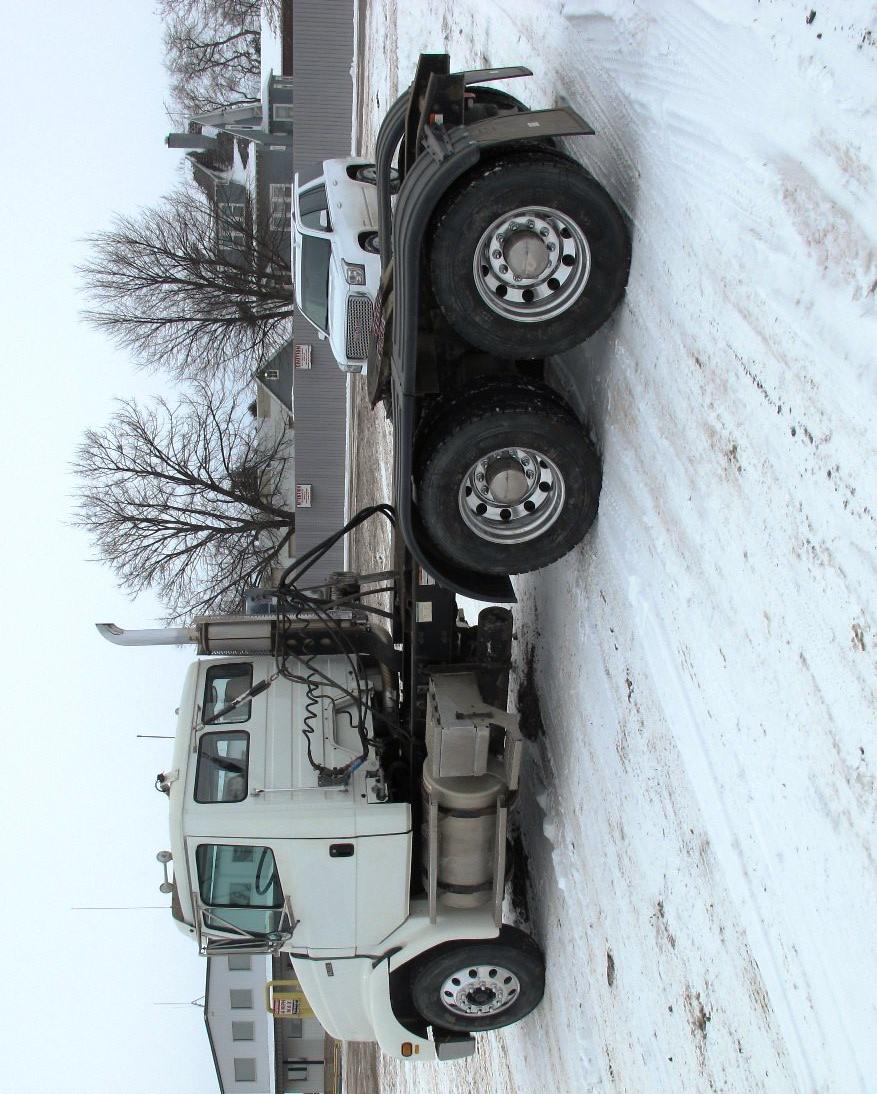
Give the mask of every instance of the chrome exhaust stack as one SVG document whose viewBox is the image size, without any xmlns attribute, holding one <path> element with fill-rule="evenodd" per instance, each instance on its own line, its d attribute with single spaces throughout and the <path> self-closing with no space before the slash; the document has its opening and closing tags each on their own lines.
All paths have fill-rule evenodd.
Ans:
<svg viewBox="0 0 877 1094">
<path fill-rule="evenodd" d="M 158 628 L 130 630 L 123 629 L 112 623 L 101 623 L 96 625 L 96 629 L 107 641 L 120 646 L 135 646 L 180 645 L 198 642 L 198 632 L 193 628 Z"/>
</svg>

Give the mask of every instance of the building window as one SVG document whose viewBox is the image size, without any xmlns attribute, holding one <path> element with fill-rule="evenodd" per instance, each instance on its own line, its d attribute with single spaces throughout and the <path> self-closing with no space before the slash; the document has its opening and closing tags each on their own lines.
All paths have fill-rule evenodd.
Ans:
<svg viewBox="0 0 877 1094">
<path fill-rule="evenodd" d="M 284 183 L 271 183 L 269 188 L 270 192 L 270 229 L 277 231 L 291 231 L 292 207 L 292 185 Z"/>
<path fill-rule="evenodd" d="M 256 1082 L 256 1060 L 253 1058 L 234 1058 L 234 1077 L 236 1082 Z"/>
<path fill-rule="evenodd" d="M 252 967 L 252 958 L 248 955 L 233 955 L 228 957 L 228 967 L 230 971 L 250 971 Z"/>
<path fill-rule="evenodd" d="M 282 1027 L 284 1039 L 284 1054 L 286 1058 L 292 1060 L 301 1055 L 300 1047 L 296 1042 L 300 1040 L 303 1036 L 303 1023 L 301 1018 L 284 1018 L 282 1021 Z"/>
<path fill-rule="evenodd" d="M 254 1022 L 244 1021 L 232 1021 L 232 1037 L 233 1041 L 251 1041 L 255 1040 L 255 1026 Z"/>
<path fill-rule="evenodd" d="M 231 1009 L 253 1009 L 253 993 L 251 989 L 230 989 L 229 994 Z"/>
<path fill-rule="evenodd" d="M 244 244 L 245 208 L 244 203 L 232 202 L 217 202 L 218 235 L 220 246 L 243 248 Z"/>
<path fill-rule="evenodd" d="M 294 108 L 292 104 L 273 104 L 273 117 L 275 121 L 279 121 L 290 122 L 294 121 Z"/>
</svg>

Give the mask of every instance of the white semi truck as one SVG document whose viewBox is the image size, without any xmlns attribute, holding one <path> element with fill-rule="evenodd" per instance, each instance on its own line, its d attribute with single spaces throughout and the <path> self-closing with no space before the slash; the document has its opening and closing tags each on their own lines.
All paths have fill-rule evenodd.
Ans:
<svg viewBox="0 0 877 1094">
<path fill-rule="evenodd" d="M 454 592 L 499 602 L 515 599 L 508 575 L 548 565 L 579 542 L 596 516 L 601 477 L 597 455 L 571 409 L 544 381 L 543 357 L 582 341 L 609 317 L 624 292 L 631 253 L 624 221 L 605 191 L 557 145 L 557 137 L 592 132 L 568 107 L 536 112 L 482 82 L 529 73 L 523 68 L 451 74 L 447 55 L 423 55 L 410 91 L 389 110 L 377 139 L 374 177 L 382 271 L 369 350 L 368 391 L 394 415 L 394 505 L 363 510 L 333 537 L 291 565 L 265 601 L 270 613 L 194 619 L 189 627 L 132 633 L 101 624 L 103 635 L 118 644 L 193 643 L 199 652 L 185 679 L 172 764 L 156 781 L 170 801 L 173 916 L 204 953 L 286 953 L 321 1024 L 339 1040 L 374 1040 L 391 1056 L 414 1060 L 454 1059 L 474 1052 L 473 1033 L 495 1029 L 528 1015 L 544 993 L 544 962 L 539 946 L 501 918 L 508 867 L 508 815 L 517 792 L 524 740 L 517 716 L 507 711 L 512 616 L 501 606 L 483 609 L 477 628 L 459 625 Z M 382 514 L 398 525 L 393 570 L 366 578 L 344 573 L 321 591 L 304 585 L 309 566 L 358 523 Z M 302 204 L 297 198 L 297 217 L 315 234 L 332 226 Z M 390 595 L 391 608 L 379 608 L 374 594 Z"/>
<path fill-rule="evenodd" d="M 419 1060 L 459 1058 L 474 1051 L 473 1033 L 497 1028 L 528 1015 L 543 996 L 544 962 L 538 945 L 524 932 L 501 921 L 508 872 L 508 814 L 517 792 L 523 742 L 517 715 L 506 712 L 512 617 L 505 607 L 485 607 L 475 628 L 459 622 L 454 595 L 433 582 L 400 546 L 395 570 L 364 579 L 345 572 L 323 590 L 300 591 L 307 564 L 291 569 L 269 599 L 270 614 L 205 617 L 182 628 L 130 632 L 105 623 L 100 632 L 117 644 L 193 643 L 199 655 L 188 670 L 179 707 L 173 759 L 156 784 L 169 797 L 172 880 L 172 916 L 205 954 L 286 953 L 316 1015 L 329 1033 L 342 1040 L 375 1041 L 391 1056 Z M 388 631 L 370 590 L 392 589 Z"/>
</svg>

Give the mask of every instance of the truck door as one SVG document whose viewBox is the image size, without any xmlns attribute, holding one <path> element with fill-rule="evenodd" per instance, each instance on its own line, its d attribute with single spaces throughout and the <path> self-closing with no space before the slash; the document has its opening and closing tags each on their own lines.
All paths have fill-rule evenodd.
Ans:
<svg viewBox="0 0 877 1094">
<path fill-rule="evenodd" d="M 293 912 L 299 922 L 294 935 L 295 947 L 312 951 L 353 952 L 356 946 L 357 839 L 342 837 L 327 838 L 305 838 L 280 841 L 276 846 L 282 878 L 287 876 Z"/>
</svg>

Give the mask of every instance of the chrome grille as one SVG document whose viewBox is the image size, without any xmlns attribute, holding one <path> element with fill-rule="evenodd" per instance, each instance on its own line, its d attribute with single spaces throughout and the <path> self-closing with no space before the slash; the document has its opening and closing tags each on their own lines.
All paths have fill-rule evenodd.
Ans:
<svg viewBox="0 0 877 1094">
<path fill-rule="evenodd" d="M 367 357 L 372 320 L 373 305 L 371 300 L 368 296 L 361 294 L 355 294 L 348 297 L 347 310 L 346 353 L 348 360 L 362 360 Z"/>
</svg>

